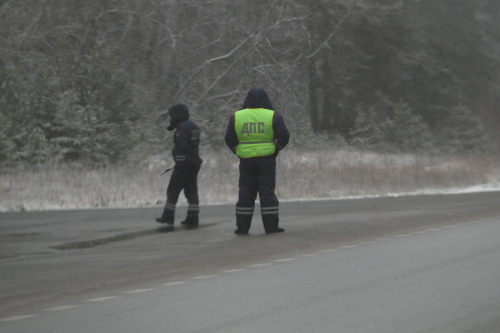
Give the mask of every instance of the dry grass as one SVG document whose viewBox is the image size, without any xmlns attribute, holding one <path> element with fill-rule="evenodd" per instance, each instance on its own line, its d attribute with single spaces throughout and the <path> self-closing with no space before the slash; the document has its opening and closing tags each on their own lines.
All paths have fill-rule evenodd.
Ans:
<svg viewBox="0 0 500 333">
<path fill-rule="evenodd" d="M 463 188 L 483 184 L 499 183 L 500 177 L 499 159 L 487 158 L 435 158 L 409 155 L 385 155 L 344 151 L 330 152 L 294 152 L 285 150 L 278 158 L 277 195 L 281 199 L 337 198 L 355 196 L 380 196 L 401 193 L 410 193 Z M 153 158 L 141 167 L 119 166 L 105 169 L 91 170 L 67 166 L 49 167 L 35 171 L 24 171 L 16 174 L 8 173 L 0 174 L 0 211 L 71 209 L 107 207 L 153 206 L 163 204 L 169 176 L 158 174 L 167 166 L 166 162 Z M 228 151 L 203 155 L 204 163 L 199 175 L 200 204 L 235 203 L 237 198 L 238 159 Z M 183 197 L 179 204 L 186 203 Z"/>
<path fill-rule="evenodd" d="M 461 158 L 445 159 L 410 155 L 386 155 L 340 151 L 340 152 L 322 154 L 314 153 L 307 153 L 297 154 L 292 157 L 285 157 L 280 161 L 279 188 L 279 197 L 292 199 L 301 197 L 312 198 L 333 198 L 357 196 L 378 196 L 401 193 L 408 193 L 444 190 L 454 188 L 463 188 L 487 183 L 496 182 L 500 179 L 494 169 L 499 164 L 485 158 L 479 162 L 477 158 Z"/>
</svg>

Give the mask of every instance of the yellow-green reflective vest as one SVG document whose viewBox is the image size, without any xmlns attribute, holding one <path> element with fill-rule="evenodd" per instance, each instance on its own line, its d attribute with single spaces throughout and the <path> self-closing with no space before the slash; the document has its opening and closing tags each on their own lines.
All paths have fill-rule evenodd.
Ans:
<svg viewBox="0 0 500 333">
<path fill-rule="evenodd" d="M 246 109 L 238 111 L 234 114 L 235 122 L 235 129 L 239 142 L 236 151 L 237 156 L 241 158 L 247 158 L 272 155 L 276 150 L 273 126 L 274 111 L 261 108 L 257 109 Z"/>
</svg>

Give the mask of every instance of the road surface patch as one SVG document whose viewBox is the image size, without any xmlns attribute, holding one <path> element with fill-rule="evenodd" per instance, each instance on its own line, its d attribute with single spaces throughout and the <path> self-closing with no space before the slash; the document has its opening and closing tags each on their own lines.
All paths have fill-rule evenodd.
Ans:
<svg viewBox="0 0 500 333">
<path fill-rule="evenodd" d="M 118 298 L 120 296 L 111 296 L 107 297 L 100 297 L 92 299 L 86 300 L 84 301 L 89 302 L 100 302 L 109 300 Z"/>
<path fill-rule="evenodd" d="M 132 290 L 124 292 L 125 293 L 133 294 L 137 293 L 141 293 L 149 291 L 151 291 L 154 289 L 134 289 L 136 290 Z"/>
<path fill-rule="evenodd" d="M 202 276 L 197 276 L 190 278 L 194 280 L 206 279 L 216 277 L 219 275 L 200 275 Z"/>
<path fill-rule="evenodd" d="M 221 272 L 223 273 L 232 273 L 244 271 L 246 269 L 231 269 L 227 270 Z"/>
<path fill-rule="evenodd" d="M 171 286 L 178 285 L 186 283 L 186 281 L 177 281 L 173 282 L 169 282 L 158 285 L 160 286 Z"/>
<path fill-rule="evenodd" d="M 43 311 L 60 311 L 69 309 L 74 308 L 79 306 L 81 305 L 65 305 L 67 306 L 62 306 L 54 307 L 42 310 Z"/>
<path fill-rule="evenodd" d="M 262 267 L 267 266 L 272 264 L 270 263 L 263 263 L 261 264 L 257 264 L 249 265 L 246 267 Z"/>
<path fill-rule="evenodd" d="M 33 317 L 35 317 L 38 315 L 21 315 L 17 316 L 14 316 L 1 319 L 0 320 L 1 321 L 16 321 L 25 319 Z"/>
</svg>

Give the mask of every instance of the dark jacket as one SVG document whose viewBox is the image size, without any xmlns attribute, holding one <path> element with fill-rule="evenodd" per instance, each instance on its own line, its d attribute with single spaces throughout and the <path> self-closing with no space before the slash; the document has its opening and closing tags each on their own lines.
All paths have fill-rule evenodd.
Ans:
<svg viewBox="0 0 500 333">
<path fill-rule="evenodd" d="M 263 108 L 271 110 L 274 110 L 271 102 L 265 90 L 261 88 L 252 88 L 248 93 L 244 103 L 242 109 L 253 108 Z M 273 128 L 275 137 L 276 151 L 271 157 L 276 157 L 281 149 L 282 149 L 288 144 L 289 138 L 289 133 L 287 128 L 281 115 L 275 111 L 273 121 Z M 233 153 L 236 153 L 236 148 L 239 143 L 235 128 L 234 114 L 230 119 L 228 125 L 225 136 L 226 145 L 230 148 Z"/>
<path fill-rule="evenodd" d="M 175 166 L 176 169 L 199 170 L 202 161 L 199 156 L 200 130 L 198 126 L 193 122 L 189 120 L 189 112 L 187 107 L 183 104 L 176 104 L 170 108 L 168 112 L 171 119 L 170 126 L 166 128 L 170 131 L 176 129 L 174 136 L 174 146 L 172 153 L 173 158 L 176 163 Z"/>
</svg>

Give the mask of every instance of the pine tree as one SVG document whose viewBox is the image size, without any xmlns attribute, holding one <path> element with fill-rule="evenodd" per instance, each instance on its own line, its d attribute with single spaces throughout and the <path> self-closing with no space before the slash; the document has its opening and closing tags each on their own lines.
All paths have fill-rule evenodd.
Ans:
<svg viewBox="0 0 500 333">
<path fill-rule="evenodd" d="M 390 152 L 400 152 L 404 153 L 421 152 L 429 151 L 434 145 L 434 141 L 433 136 L 427 125 L 420 116 L 414 114 L 411 108 L 405 103 L 398 103 L 394 107 L 392 116 L 387 118 L 379 124 L 373 119 L 364 114 L 360 114 L 357 118 L 355 128 L 351 133 L 352 137 L 351 144 L 357 148 Z"/>
<path fill-rule="evenodd" d="M 140 117 L 132 96 L 132 89 L 125 72 L 120 69 L 116 60 L 102 44 L 98 43 L 89 57 L 80 59 L 79 77 L 72 77 L 79 99 L 78 104 L 83 108 L 86 115 L 86 126 L 90 131 L 88 139 L 95 153 L 94 159 L 105 155 L 112 164 L 123 160 L 128 154 L 136 143 L 137 137 L 134 132 L 134 124 Z"/>
<path fill-rule="evenodd" d="M 116 61 L 101 44 L 97 44 L 89 56 L 79 57 L 73 49 L 65 47 L 56 52 L 56 60 L 43 63 L 35 73 L 32 83 L 26 95 L 25 118 L 32 120 L 26 124 L 15 142 L 18 144 L 18 158 L 25 159 L 32 153 L 24 152 L 23 142 L 33 142 L 33 140 L 42 140 L 37 144 L 31 144 L 29 151 L 36 148 L 40 150 L 35 160 L 42 163 L 42 156 L 44 160 L 64 161 L 82 161 L 102 165 L 123 161 L 135 145 L 137 136 L 134 131 L 134 123 L 140 118 L 132 97 L 132 90 L 126 75 L 117 65 Z M 25 133 L 37 133 L 27 138 L 20 134 Z"/>
<path fill-rule="evenodd" d="M 360 113 L 356 119 L 354 129 L 350 133 L 352 137 L 351 144 L 353 146 L 363 150 L 380 150 L 383 144 L 384 140 L 384 136 L 380 128 L 373 119 L 372 119 L 365 113 Z"/>
<path fill-rule="evenodd" d="M 439 135 L 440 145 L 444 151 L 451 154 L 464 153 L 480 153 L 488 151 L 489 147 L 487 138 L 483 127 L 479 119 L 466 107 L 462 105 L 460 105 L 453 108 L 450 114 L 445 120 L 441 126 L 441 130 Z"/>
<path fill-rule="evenodd" d="M 7 66 L 0 57 L 0 165 L 12 167 L 16 167 L 25 164 L 37 164 L 45 161 L 46 154 L 39 151 L 42 147 L 46 148 L 46 140 L 40 131 L 34 130 L 35 119 L 28 111 L 26 100 L 28 96 L 25 79 L 14 74 L 11 66 Z"/>
<path fill-rule="evenodd" d="M 434 146 L 434 142 L 433 137 L 427 125 L 419 115 L 415 115 L 412 110 L 406 103 L 399 103 L 394 106 L 393 115 L 388 120 L 381 125 L 381 130 L 384 134 L 384 142 L 385 144 L 398 152 L 418 152 L 427 151 Z"/>
<path fill-rule="evenodd" d="M 13 149 L 13 144 L 10 138 L 12 134 L 12 117 L 19 102 L 15 95 L 14 90 L 12 87 L 12 81 L 7 69 L 0 57 L 0 164 L 5 164 L 9 157 L 9 152 Z"/>
</svg>

